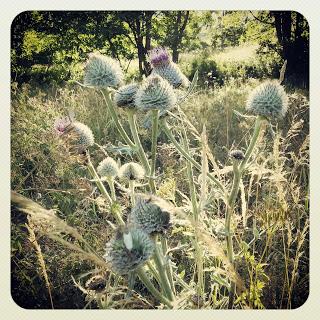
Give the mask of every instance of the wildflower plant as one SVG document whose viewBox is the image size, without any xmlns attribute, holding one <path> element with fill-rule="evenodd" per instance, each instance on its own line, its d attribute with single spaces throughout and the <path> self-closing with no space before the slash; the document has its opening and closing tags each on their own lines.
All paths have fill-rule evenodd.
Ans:
<svg viewBox="0 0 320 320">
<path fill-rule="evenodd" d="M 100 88 L 113 87 L 117 87 L 122 83 L 123 79 L 123 72 L 118 62 L 111 58 L 97 53 L 91 53 L 85 67 L 84 86 L 90 86 Z"/>
<path fill-rule="evenodd" d="M 181 71 L 178 65 L 173 62 L 168 51 L 164 48 L 156 48 L 150 51 L 149 56 L 151 64 L 153 68 L 152 75 L 158 75 L 163 78 L 167 80 L 174 88 L 183 87 L 188 87 L 190 83 L 188 79 Z"/>
<path fill-rule="evenodd" d="M 205 231 L 205 222 L 201 219 L 205 207 L 210 198 L 208 194 L 209 182 L 218 198 L 223 201 L 225 216 L 224 230 L 225 248 L 214 247 L 215 253 L 220 256 L 230 277 L 223 280 L 219 278 L 220 283 L 224 283 L 229 292 L 228 307 L 233 308 L 237 291 L 242 289 L 235 269 L 234 238 L 231 226 L 242 177 L 246 171 L 263 128 L 270 117 L 283 117 L 287 110 L 287 98 L 283 88 L 277 81 L 267 82 L 256 88 L 249 96 L 246 109 L 255 115 L 255 125 L 246 151 L 233 150 L 228 153 L 232 163 L 232 181 L 223 180 L 218 172 L 210 172 L 207 158 L 208 152 L 205 128 L 201 136 L 192 128 L 194 134 L 201 143 L 201 162 L 197 161 L 189 146 L 188 131 L 189 122 L 185 118 L 180 106 L 184 99 L 177 99 L 174 87 L 189 87 L 185 97 L 195 88 L 196 76 L 191 83 L 182 73 L 165 49 L 159 48 L 150 52 L 150 59 L 153 69 L 152 74 L 140 84 L 127 84 L 115 90 L 123 81 L 123 74 L 118 64 L 111 58 L 95 54 L 90 55 L 85 70 L 84 85 L 98 89 L 114 122 L 120 137 L 132 151 L 133 160 L 124 164 L 119 168 L 117 162 L 111 157 L 107 157 L 99 163 L 96 170 L 87 151 L 87 168 L 100 193 L 106 200 L 114 217 L 117 228 L 113 237 L 106 244 L 103 261 L 96 255 L 95 251 L 89 248 L 87 253 L 91 260 L 97 259 L 100 265 L 119 275 L 134 280 L 136 275 L 153 296 L 167 308 L 172 308 L 183 299 L 183 290 L 192 286 L 198 301 L 205 299 L 206 278 L 204 273 L 206 245 L 212 240 Z M 186 162 L 186 168 L 190 198 L 181 193 L 187 204 L 184 212 L 157 195 L 158 190 L 156 161 L 157 157 L 157 141 L 160 129 Z M 189 283 L 179 275 L 168 253 L 170 249 L 166 238 L 161 236 L 167 233 L 173 222 L 172 216 L 182 214 L 185 222 L 193 229 L 195 235 L 192 240 L 196 264 L 195 276 Z M 92 132 L 86 125 L 79 122 L 70 123 L 64 118 L 55 123 L 54 128 L 58 135 L 63 135 L 70 130 L 76 134 L 76 143 L 81 149 L 86 150 L 94 145 L 94 138 Z M 150 110 L 152 115 L 151 142 L 150 150 L 146 151 L 141 143 L 136 116 L 138 112 L 144 114 Z M 124 192 L 131 196 L 131 208 L 127 207 L 127 219 L 123 213 L 123 207 L 120 203 Z M 123 107 L 126 113 L 130 131 L 126 130 L 119 119 L 117 107 Z M 159 120 L 159 111 L 172 111 L 174 106 L 178 107 L 172 119 L 168 114 Z M 200 189 L 198 194 L 194 181 L 195 171 L 201 172 Z M 104 278 L 96 282 L 99 289 L 104 286 Z M 135 188 L 143 188 L 144 192 L 136 194 Z M 115 181 L 121 191 L 115 192 Z M 137 184 L 143 180 L 147 181 L 146 185 Z M 129 183 L 129 190 L 124 186 L 123 182 Z M 106 180 L 109 185 L 109 192 L 104 184 Z"/>
<path fill-rule="evenodd" d="M 106 244 L 106 252 L 104 256 L 107 263 L 110 263 L 112 269 L 116 272 L 120 274 L 127 274 L 135 270 L 140 267 L 150 259 L 153 253 L 154 249 L 154 243 L 143 230 L 139 229 L 121 229 L 116 232 L 115 237 L 111 241 Z"/>
</svg>

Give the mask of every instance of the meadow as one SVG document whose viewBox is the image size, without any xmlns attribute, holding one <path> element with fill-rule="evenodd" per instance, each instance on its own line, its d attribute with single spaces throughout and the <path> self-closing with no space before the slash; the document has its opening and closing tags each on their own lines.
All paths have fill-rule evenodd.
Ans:
<svg viewBox="0 0 320 320">
<path fill-rule="evenodd" d="M 11 246 L 12 296 L 16 303 L 24 308 L 105 309 L 295 309 L 306 301 L 309 291 L 309 111 L 308 90 L 283 83 L 288 101 L 288 111 L 280 120 L 262 118 L 257 130 L 257 117 L 246 110 L 248 98 L 254 89 L 269 79 L 279 79 L 284 61 L 277 57 L 262 58 L 256 53 L 257 45 L 248 43 L 219 50 L 206 48 L 181 52 L 178 66 L 190 81 L 186 89 L 179 88 L 175 91 L 180 100 L 169 112 L 149 111 L 110 107 L 117 92 L 99 90 L 81 85 L 74 81 L 47 86 L 12 83 L 11 132 L 11 175 L 12 203 Z M 170 212 L 170 226 L 164 225 L 138 248 L 147 256 L 147 243 L 156 248 L 144 263 L 124 273 L 124 265 L 105 259 L 106 243 L 116 243 L 122 235 L 129 262 L 131 248 L 140 236 L 135 229 L 125 231 L 136 207 L 149 214 L 156 208 L 161 214 Z M 76 151 L 54 129 L 57 120 L 66 116 L 89 127 L 95 140 L 86 150 Z M 110 156 L 119 167 L 131 162 L 143 166 L 144 174 L 135 180 L 124 181 L 119 174 L 111 179 L 102 179 L 99 163 Z M 138 65 L 133 61 L 126 70 L 124 82 L 136 81 Z M 77 81 L 83 83 L 83 64 L 79 63 L 76 69 L 79 74 Z M 120 131 L 128 133 L 129 142 Z M 154 222 L 159 216 L 149 218 Z"/>
</svg>

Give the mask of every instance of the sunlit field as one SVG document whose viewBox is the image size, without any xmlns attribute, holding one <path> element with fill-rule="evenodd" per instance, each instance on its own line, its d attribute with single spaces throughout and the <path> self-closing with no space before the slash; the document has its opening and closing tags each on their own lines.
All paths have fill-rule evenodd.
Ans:
<svg viewBox="0 0 320 320">
<path fill-rule="evenodd" d="M 308 26 L 304 18 L 295 12 L 210 12 L 174 11 L 166 12 L 78 12 L 70 13 L 26 12 L 16 18 L 12 31 L 11 169 L 11 293 L 14 300 L 20 307 L 32 309 L 295 309 L 305 302 L 309 293 L 309 153 Z M 278 39 L 277 23 L 280 13 L 284 24 L 291 20 L 294 37 L 288 38 L 297 55 L 285 53 L 285 43 Z M 58 20 L 61 27 L 51 27 Z"/>
</svg>

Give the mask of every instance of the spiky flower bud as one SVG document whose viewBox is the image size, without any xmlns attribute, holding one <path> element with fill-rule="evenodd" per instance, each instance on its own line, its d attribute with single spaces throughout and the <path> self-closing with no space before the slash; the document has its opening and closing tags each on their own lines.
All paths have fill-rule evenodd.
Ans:
<svg viewBox="0 0 320 320">
<path fill-rule="evenodd" d="M 149 234 L 156 233 L 164 233 L 171 227 L 170 220 L 170 214 L 173 212 L 174 208 L 170 203 L 166 201 L 161 198 L 151 195 L 146 195 L 138 194 L 137 200 L 135 205 L 132 209 L 128 217 L 128 223 L 136 227 L 140 228 L 144 231 Z"/>
<path fill-rule="evenodd" d="M 161 47 L 159 48 L 152 49 L 149 55 L 151 64 L 153 66 L 152 75 L 158 75 L 165 79 L 175 88 L 182 86 L 187 88 L 191 82 L 187 78 L 181 71 L 179 67 L 172 61 L 170 56 L 166 49 Z"/>
<path fill-rule="evenodd" d="M 119 172 L 119 167 L 116 161 L 110 157 L 108 157 L 106 158 L 100 162 L 97 168 L 97 173 L 102 177 L 113 178 L 117 176 Z"/>
<path fill-rule="evenodd" d="M 75 138 L 73 142 L 78 148 L 84 150 L 93 145 L 94 143 L 94 137 L 92 132 L 90 128 L 86 125 L 80 122 L 73 122 L 72 125 L 72 131 L 71 131 L 75 136 Z"/>
<path fill-rule="evenodd" d="M 131 271 L 133 271 L 141 266 L 152 256 L 154 249 L 154 243 L 145 232 L 139 229 L 130 228 L 132 229 L 119 229 L 114 237 L 111 241 L 106 244 L 106 252 L 104 256 L 107 263 L 110 263 L 111 268 L 116 272 L 120 274 L 127 274 Z"/>
<path fill-rule="evenodd" d="M 139 109 L 146 110 L 156 109 L 161 110 L 167 110 L 171 108 L 176 104 L 177 100 L 176 96 L 172 87 L 166 80 L 157 75 L 152 75 L 145 79 L 143 85 L 139 89 L 136 94 L 135 99 L 135 104 Z"/>
<path fill-rule="evenodd" d="M 84 81 L 84 85 L 96 87 L 101 88 L 112 87 L 116 87 L 122 83 L 123 79 L 123 73 L 119 63 L 115 60 L 109 57 L 96 53 L 91 53 L 85 67 Z"/>
<path fill-rule="evenodd" d="M 127 163 L 121 166 L 119 170 L 119 177 L 126 180 L 130 181 L 131 180 L 139 180 L 143 179 L 145 175 L 145 171 L 142 166 L 137 163 L 131 162 L 129 163 Z"/>
<path fill-rule="evenodd" d="M 93 290 L 97 292 L 100 292 L 104 290 L 106 286 L 106 280 L 103 276 L 99 275 L 95 275 L 86 281 L 85 286 L 88 290 Z"/>
<path fill-rule="evenodd" d="M 286 113 L 288 105 L 288 98 L 283 88 L 278 81 L 266 81 L 253 90 L 249 96 L 247 101 L 246 108 L 248 111 L 260 116 L 279 118 L 283 117 Z"/>
<path fill-rule="evenodd" d="M 117 106 L 120 107 L 132 108 L 135 107 L 134 102 L 135 95 L 139 87 L 137 83 L 133 83 L 120 87 L 114 96 L 114 100 Z"/>
<path fill-rule="evenodd" d="M 240 150 L 231 150 L 229 154 L 232 159 L 239 160 L 243 160 L 245 158 L 244 153 Z"/>
</svg>

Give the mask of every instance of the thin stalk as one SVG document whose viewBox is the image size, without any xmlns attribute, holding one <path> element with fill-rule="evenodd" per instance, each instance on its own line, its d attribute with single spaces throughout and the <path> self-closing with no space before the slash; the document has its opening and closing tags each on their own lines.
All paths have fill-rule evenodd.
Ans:
<svg viewBox="0 0 320 320">
<path fill-rule="evenodd" d="M 193 159 L 190 155 L 179 143 L 174 137 L 165 119 L 164 118 L 161 122 L 162 129 L 164 133 L 165 133 L 167 137 L 174 145 L 178 152 L 195 166 L 198 170 L 202 169 L 200 164 Z M 223 185 L 211 174 L 207 173 L 208 178 L 213 181 L 218 188 L 219 188 L 223 195 L 225 194 L 225 189 Z"/>
<path fill-rule="evenodd" d="M 253 135 L 251 139 L 250 143 L 246 151 L 244 160 L 242 162 L 240 165 L 239 169 L 241 173 L 245 168 L 246 165 L 249 160 L 254 148 L 260 133 L 261 127 L 263 123 L 265 120 L 265 118 L 260 116 L 257 116 L 256 118 L 254 130 Z"/>
<path fill-rule="evenodd" d="M 176 295 L 176 292 L 173 280 L 173 275 L 171 263 L 168 263 L 166 266 L 166 271 L 169 282 L 174 295 Z M 164 257 L 166 257 L 167 253 L 167 248 L 168 248 L 167 244 L 167 240 L 163 237 L 161 237 L 161 244 Z"/>
<path fill-rule="evenodd" d="M 228 200 L 228 204 L 227 211 L 225 219 L 225 227 L 227 246 L 227 254 L 229 262 L 233 265 L 234 263 L 234 254 L 232 237 L 231 230 L 231 218 L 234 211 L 234 206 L 237 193 L 238 193 L 241 176 L 238 165 L 236 159 L 233 163 L 233 169 L 234 175 L 232 188 L 229 199 Z M 233 308 L 234 297 L 235 291 L 235 283 L 231 281 L 231 285 L 229 295 L 229 301 L 228 308 L 231 309 Z"/>
<path fill-rule="evenodd" d="M 116 201 L 116 195 L 115 191 L 114 180 L 113 178 L 111 178 L 107 179 L 107 180 L 111 193 L 111 197 L 113 201 Z"/>
<path fill-rule="evenodd" d="M 163 290 L 164 291 L 167 298 L 171 301 L 173 300 L 173 293 L 168 279 L 163 261 L 162 257 L 164 256 L 161 254 L 159 245 L 158 244 L 155 246 L 154 261 L 155 262 L 160 278 L 160 285 Z"/>
<path fill-rule="evenodd" d="M 203 297 L 204 291 L 203 265 L 202 256 L 203 253 L 199 245 L 198 240 L 199 242 L 198 235 L 198 230 L 199 206 L 198 206 L 196 190 L 193 178 L 193 172 L 192 165 L 188 160 L 187 165 L 187 171 L 189 187 L 191 199 L 193 216 L 195 223 L 195 241 L 193 241 L 194 246 L 195 250 L 195 258 L 197 274 L 197 287 L 199 296 Z M 183 140 L 183 147 L 189 155 L 189 150 L 187 136 L 184 124 L 182 124 Z"/>
<path fill-rule="evenodd" d="M 113 201 L 102 182 L 95 169 L 88 155 L 87 160 L 87 165 L 88 169 L 94 180 L 98 188 L 101 193 L 106 199 L 112 207 Z M 111 210 L 115 217 L 115 218 L 119 225 L 125 225 L 125 224 L 121 216 L 120 215 L 118 210 Z"/>
<path fill-rule="evenodd" d="M 157 281 L 159 284 L 160 282 L 160 280 L 159 275 L 157 271 L 153 265 L 152 264 L 150 260 L 148 260 L 146 264 L 148 267 L 148 268 L 153 276 Z"/>
<path fill-rule="evenodd" d="M 239 191 L 240 181 L 246 165 L 248 162 L 251 156 L 259 136 L 261 128 L 264 118 L 257 115 L 256 119 L 254 131 L 243 161 L 239 164 L 237 160 L 234 160 L 233 165 L 233 179 L 232 188 L 230 194 L 228 198 L 227 206 L 227 210 L 225 220 L 225 227 L 227 247 L 227 253 L 229 261 L 233 266 L 234 262 L 234 256 L 232 236 L 231 229 L 231 220 L 234 210 L 235 202 Z M 231 309 L 233 308 L 234 297 L 235 291 L 236 286 L 234 282 L 231 282 L 231 287 L 229 293 L 229 301 L 228 308 Z"/>
<path fill-rule="evenodd" d="M 154 179 L 155 173 L 156 162 L 157 144 L 158 133 L 159 115 L 159 111 L 157 110 L 152 110 L 152 118 L 153 116 L 152 125 L 152 140 L 151 159 L 151 166 L 150 177 Z"/>
<path fill-rule="evenodd" d="M 140 140 L 136 124 L 136 117 L 135 110 L 129 110 L 128 113 L 128 119 L 130 128 L 139 157 L 140 160 L 148 176 L 149 175 L 150 177 L 151 169 L 147 158 Z M 149 182 L 151 190 L 154 194 L 156 191 L 155 183 L 154 179 L 150 178 L 149 178 Z"/>
<path fill-rule="evenodd" d="M 105 95 L 103 90 L 100 90 L 106 105 L 107 106 L 111 116 L 116 126 L 118 131 L 121 136 L 129 146 L 133 149 L 135 149 L 135 145 L 131 140 L 127 134 L 119 120 L 118 116 L 115 110 L 114 104 L 110 97 L 110 92 L 111 91 L 107 90 Z"/>
<path fill-rule="evenodd" d="M 129 180 L 129 185 L 130 193 L 131 203 L 133 207 L 135 204 L 135 181 L 133 180 Z"/>
<path fill-rule="evenodd" d="M 137 275 L 138 275 L 140 279 L 153 296 L 170 308 L 172 308 L 173 307 L 171 302 L 156 289 L 152 283 L 142 267 L 141 267 L 137 269 Z"/>
</svg>

